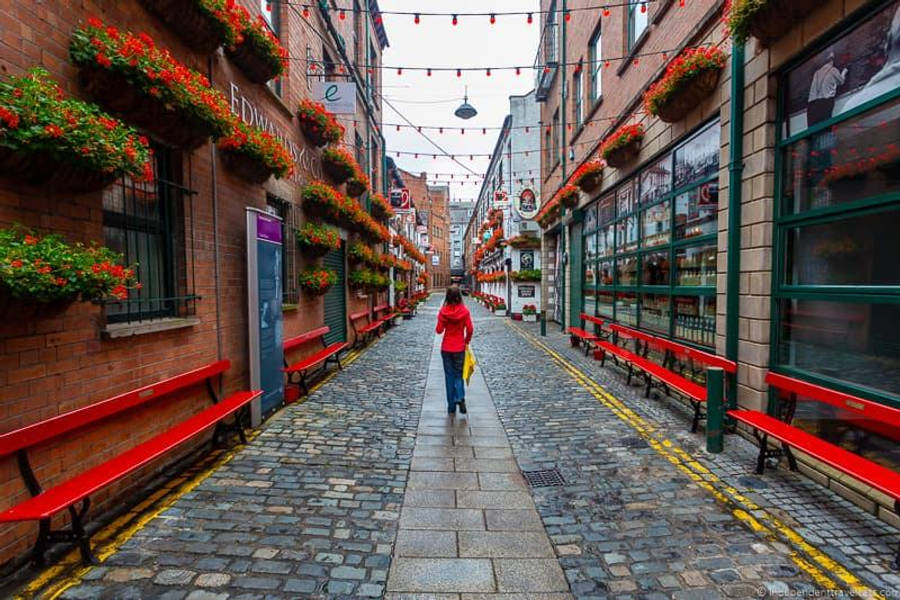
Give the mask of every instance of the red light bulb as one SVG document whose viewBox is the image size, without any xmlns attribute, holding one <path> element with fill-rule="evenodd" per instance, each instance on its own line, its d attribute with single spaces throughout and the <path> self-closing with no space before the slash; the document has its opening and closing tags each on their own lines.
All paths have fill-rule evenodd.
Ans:
<svg viewBox="0 0 900 600">
<path fill-rule="evenodd" d="M 341 10 L 339 13 L 339 19 L 343 21 L 344 20 L 346 19 L 346 14 L 344 10 Z"/>
<path fill-rule="evenodd" d="M 532 24 L 533 22 L 533 15 L 530 13 L 528 13 L 527 18 L 527 22 L 528 24 Z"/>
<path fill-rule="evenodd" d="M 418 25 L 419 23 L 420 25 L 420 16 L 418 13 L 414 15 L 414 23 Z"/>
<path fill-rule="evenodd" d="M 452 17 L 452 25 L 455 26 L 458 24 L 458 19 L 457 15 L 454 14 Z"/>
<path fill-rule="evenodd" d="M 490 24 L 492 24 L 492 25 L 496 23 L 496 18 L 495 14 L 491 14 L 490 17 Z"/>
</svg>

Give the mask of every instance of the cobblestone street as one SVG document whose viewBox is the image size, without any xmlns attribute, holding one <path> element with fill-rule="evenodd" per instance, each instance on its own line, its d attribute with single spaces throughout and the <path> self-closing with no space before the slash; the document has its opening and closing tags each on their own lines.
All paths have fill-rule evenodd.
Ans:
<svg viewBox="0 0 900 600">
<path fill-rule="evenodd" d="M 725 453 L 714 457 L 703 452 L 703 435 L 686 433 L 687 413 L 668 400 L 643 400 L 639 388 L 626 389 L 622 374 L 583 357 L 557 329 L 539 338 L 537 326 L 511 322 L 470 303 L 476 330 L 473 346 L 479 365 L 467 391 L 468 416 L 447 417 L 438 341 L 432 333 L 439 300 L 433 296 L 414 319 L 394 328 L 302 403 L 282 409 L 233 458 L 147 523 L 99 565 L 69 574 L 59 598 L 154 598 L 204 600 L 367 597 L 394 600 L 547 600 L 617 598 L 740 598 L 813 594 L 831 586 L 883 598 L 900 587 L 900 579 L 887 568 L 894 531 L 815 482 L 781 471 L 751 477 L 754 452 L 749 443 L 729 435 Z M 530 487 L 521 473 L 557 469 L 563 485 Z"/>
</svg>

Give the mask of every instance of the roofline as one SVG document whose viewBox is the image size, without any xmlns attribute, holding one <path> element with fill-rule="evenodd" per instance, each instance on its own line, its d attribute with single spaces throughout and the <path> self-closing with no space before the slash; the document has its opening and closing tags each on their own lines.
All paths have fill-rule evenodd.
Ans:
<svg viewBox="0 0 900 600">
<path fill-rule="evenodd" d="M 375 26 L 376 34 L 382 50 L 383 50 L 389 46 L 389 41 L 384 26 L 383 21 L 376 18 L 382 14 L 377 0 L 369 0 L 369 11 Z"/>
</svg>

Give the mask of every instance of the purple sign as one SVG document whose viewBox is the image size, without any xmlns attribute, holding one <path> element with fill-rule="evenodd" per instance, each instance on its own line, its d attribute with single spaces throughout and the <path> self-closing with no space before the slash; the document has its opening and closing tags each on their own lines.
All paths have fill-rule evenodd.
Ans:
<svg viewBox="0 0 900 600">
<path fill-rule="evenodd" d="M 257 224 L 257 239 L 282 244 L 282 233 L 281 222 L 277 219 L 261 214 L 256 214 Z"/>
</svg>

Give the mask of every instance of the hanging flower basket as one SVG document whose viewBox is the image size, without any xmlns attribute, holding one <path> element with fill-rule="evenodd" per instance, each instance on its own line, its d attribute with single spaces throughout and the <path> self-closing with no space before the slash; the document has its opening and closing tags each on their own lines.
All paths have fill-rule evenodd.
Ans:
<svg viewBox="0 0 900 600">
<path fill-rule="evenodd" d="M 342 138 L 346 129 L 335 119 L 333 114 L 326 109 L 323 104 L 304 99 L 300 101 L 297 114 L 300 127 L 305 138 L 312 144 L 318 147 L 322 147 L 330 143 L 338 143 Z"/>
<path fill-rule="evenodd" d="M 233 17 L 239 25 L 238 37 L 234 45 L 226 48 L 226 55 L 244 72 L 247 77 L 256 83 L 264 84 L 276 77 L 280 76 L 287 68 L 287 52 L 278 39 L 271 31 L 262 17 L 252 18 L 249 12 L 242 6 L 236 3 L 231 8 Z"/>
<path fill-rule="evenodd" d="M 359 170 L 347 181 L 346 187 L 346 191 L 349 196 L 355 198 L 360 196 L 368 190 L 370 183 L 369 177 Z"/>
<path fill-rule="evenodd" d="M 193 50 L 204 55 L 209 55 L 222 45 L 233 45 L 237 39 L 238 32 L 227 0 L 141 0 L 142 4 L 164 22 L 188 46 Z"/>
<path fill-rule="evenodd" d="M 369 197 L 370 201 L 370 208 L 372 215 L 376 218 L 386 221 L 394 217 L 395 213 L 389 203 L 384 197 L 383 195 L 376 193 L 370 193 Z"/>
<path fill-rule="evenodd" d="M 300 229 L 296 231 L 296 238 L 299 246 L 304 255 L 311 258 L 319 258 L 332 251 L 340 249 L 341 240 L 339 231 L 331 227 L 326 226 L 313 223 L 306 223 Z"/>
<path fill-rule="evenodd" d="M 345 150 L 334 148 L 327 148 L 322 153 L 322 164 L 324 172 L 337 184 L 339 185 L 345 182 L 355 174 L 358 168 L 355 160 L 351 154 Z"/>
<path fill-rule="evenodd" d="M 48 183 L 58 190 L 82 192 L 101 190 L 118 177 L 128 175 L 137 181 L 152 178 L 151 155 L 147 139 L 90 103 L 64 97 L 60 88 L 43 69 L 33 69 L 25 77 L 12 77 L 0 79 L 0 172 L 33 184 Z"/>
<path fill-rule="evenodd" d="M 731 0 L 726 9 L 728 27 L 736 42 L 742 44 L 751 36 L 755 37 L 766 48 L 789 32 L 792 27 L 814 10 L 821 2 L 814 0 Z"/>
<path fill-rule="evenodd" d="M 570 209 L 575 208 L 578 204 L 580 196 L 579 187 L 570 184 L 565 186 L 558 191 L 559 200 L 562 205 L 563 206 Z"/>
<path fill-rule="evenodd" d="M 611 135 L 601 146 L 599 152 L 607 164 L 615 168 L 621 168 L 629 164 L 639 155 L 640 149 L 645 133 L 642 124 L 624 126 Z"/>
<path fill-rule="evenodd" d="M 727 60 L 725 54 L 716 47 L 707 48 L 688 48 L 671 63 L 669 64 L 663 77 L 649 88 L 645 94 L 644 103 L 646 111 L 658 117 L 664 122 L 673 123 L 681 120 L 714 92 L 717 88 L 721 72 Z"/>
<path fill-rule="evenodd" d="M 188 149 L 195 149 L 212 137 L 216 139 L 233 133 L 235 119 L 223 94 L 211 87 L 206 77 L 176 61 L 170 54 L 157 48 L 151 38 L 143 33 L 137 36 L 108 27 L 95 18 L 90 18 L 87 27 L 75 31 L 70 46 L 70 58 L 80 69 L 80 83 L 85 92 L 108 109 L 121 115 L 125 120 L 149 131 L 171 144 Z"/>
<path fill-rule="evenodd" d="M 583 164 L 573 173 L 571 182 L 579 187 L 585 193 L 590 194 L 599 189 L 602 182 L 603 172 L 603 162 L 599 160 L 592 160 Z"/>
<path fill-rule="evenodd" d="M 68 243 L 59 235 L 36 236 L 26 229 L 18 228 L 0 230 L 0 315 L 19 319 L 31 316 L 51 316 L 63 311 L 76 301 L 96 301 L 112 298 L 127 299 L 129 289 L 141 287 L 134 281 L 134 270 L 120 265 L 121 255 L 103 247 Z"/>
<path fill-rule="evenodd" d="M 281 143 L 268 133 L 237 120 L 233 133 L 219 142 L 226 168 L 253 184 L 262 184 L 273 176 L 280 179 L 290 175 L 294 167 L 293 159 Z"/>
<path fill-rule="evenodd" d="M 334 270 L 323 267 L 309 267 L 300 273 L 298 283 L 302 290 L 306 293 L 312 296 L 319 296 L 324 294 L 334 285 L 338 282 L 338 278 L 337 274 Z"/>
<path fill-rule="evenodd" d="M 353 200 L 340 193 L 327 184 L 319 181 L 314 181 L 304 187 L 301 191 L 301 199 L 304 212 L 309 216 L 317 217 L 337 226 L 348 228 L 352 228 L 353 222 L 356 217 L 357 212 L 361 212 L 357 203 Z"/>
</svg>

